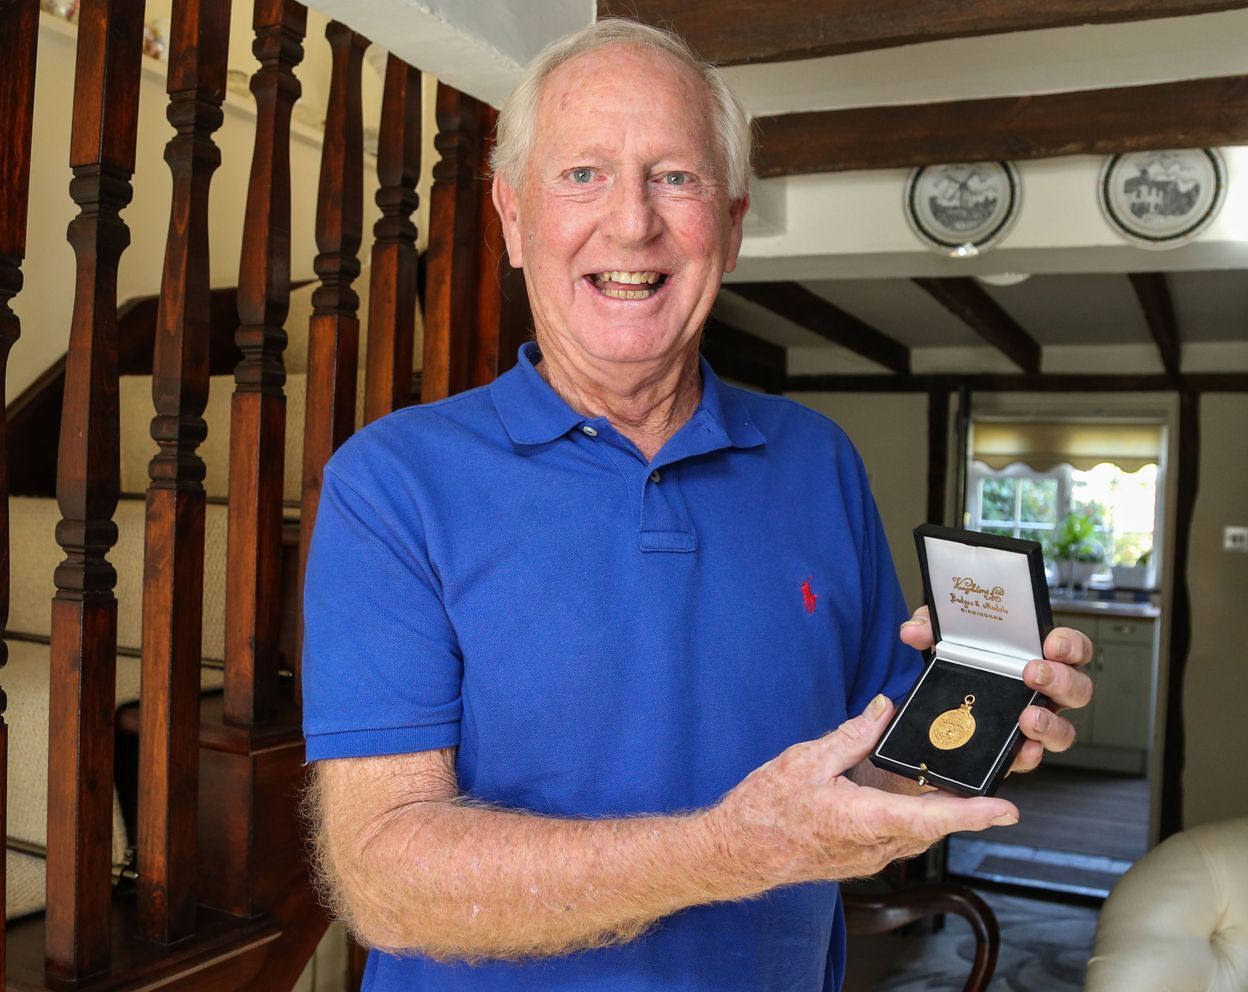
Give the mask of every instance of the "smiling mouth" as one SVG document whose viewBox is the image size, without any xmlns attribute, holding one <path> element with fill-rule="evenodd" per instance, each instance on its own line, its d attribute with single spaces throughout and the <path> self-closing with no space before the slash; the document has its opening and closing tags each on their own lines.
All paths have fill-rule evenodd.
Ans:
<svg viewBox="0 0 1248 992">
<path fill-rule="evenodd" d="M 654 270 L 633 271 L 613 270 L 594 274 L 587 277 L 598 291 L 609 298 L 627 300 L 645 300 L 655 295 L 663 286 L 668 278 L 666 274 Z"/>
</svg>

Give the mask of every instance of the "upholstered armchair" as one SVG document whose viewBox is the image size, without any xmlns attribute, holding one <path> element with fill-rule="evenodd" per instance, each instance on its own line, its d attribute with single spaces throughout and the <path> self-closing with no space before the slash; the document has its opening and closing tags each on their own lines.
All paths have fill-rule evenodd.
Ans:
<svg viewBox="0 0 1248 992">
<path fill-rule="evenodd" d="M 1243 992 L 1248 988 L 1248 817 L 1197 826 L 1174 835 L 1147 854 L 1120 879 L 1102 909 L 1084 992 Z"/>
</svg>

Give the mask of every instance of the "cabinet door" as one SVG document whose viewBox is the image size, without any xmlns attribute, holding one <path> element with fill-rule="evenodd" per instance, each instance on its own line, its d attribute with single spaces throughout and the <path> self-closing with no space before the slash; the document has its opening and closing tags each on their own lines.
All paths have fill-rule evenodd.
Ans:
<svg viewBox="0 0 1248 992">
<path fill-rule="evenodd" d="M 1096 684 L 1091 739 L 1098 745 L 1147 749 L 1150 743 L 1151 652 L 1150 646 L 1103 642 L 1098 649 L 1094 675 Z"/>
</svg>

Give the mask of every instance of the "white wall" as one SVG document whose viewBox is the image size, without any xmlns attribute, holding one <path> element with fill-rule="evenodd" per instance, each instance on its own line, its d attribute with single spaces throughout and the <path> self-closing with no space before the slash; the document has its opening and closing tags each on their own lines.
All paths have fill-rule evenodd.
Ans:
<svg viewBox="0 0 1248 992">
<path fill-rule="evenodd" d="M 1222 528 L 1227 525 L 1248 525 L 1248 444 L 1244 443 L 1248 420 L 1248 395 L 1209 394 L 1202 398 L 1200 408 L 1201 436 L 1199 487 L 1191 535 L 1189 581 L 1192 611 L 1192 641 L 1184 685 L 1184 725 L 1186 732 L 1186 762 L 1183 774 L 1185 826 L 1248 814 L 1248 764 L 1241 757 L 1248 753 L 1248 723 L 1242 710 L 1248 695 L 1248 652 L 1245 645 L 1243 617 L 1248 600 L 1248 554 L 1222 551 Z"/>
</svg>

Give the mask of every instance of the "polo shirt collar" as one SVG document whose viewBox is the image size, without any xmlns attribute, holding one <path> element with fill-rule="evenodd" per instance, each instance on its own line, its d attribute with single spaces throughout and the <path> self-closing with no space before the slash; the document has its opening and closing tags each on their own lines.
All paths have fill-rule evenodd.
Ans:
<svg viewBox="0 0 1248 992">
<path fill-rule="evenodd" d="M 550 386 L 536 369 L 535 362 L 541 358 L 536 342 L 527 342 L 520 347 L 516 366 L 492 382 L 489 387 L 493 401 L 506 431 L 514 443 L 525 445 L 545 444 L 564 435 L 584 422 L 586 418 L 571 408 Z M 721 382 L 704 358 L 699 360 L 702 379 L 702 402 L 692 418 L 704 420 L 720 446 L 747 448 L 763 444 L 766 438 L 752 421 L 744 403 Z"/>
</svg>

